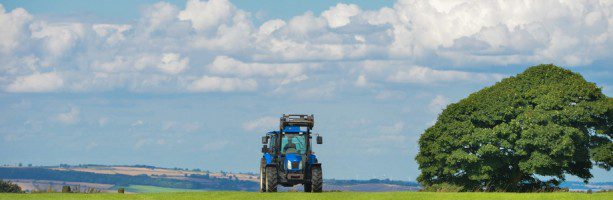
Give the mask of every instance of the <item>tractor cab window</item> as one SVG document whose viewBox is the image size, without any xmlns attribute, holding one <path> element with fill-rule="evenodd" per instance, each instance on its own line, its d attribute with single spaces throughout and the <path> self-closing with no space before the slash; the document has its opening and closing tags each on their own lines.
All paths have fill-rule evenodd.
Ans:
<svg viewBox="0 0 613 200">
<path fill-rule="evenodd" d="M 290 153 L 301 154 L 305 154 L 306 152 L 306 140 L 305 135 L 295 134 L 284 134 L 282 138 L 281 145 L 281 153 L 285 154 Z"/>
<path fill-rule="evenodd" d="M 276 136 L 277 138 L 276 134 L 272 134 L 269 140 L 268 145 L 269 143 L 269 148 L 273 149 L 274 148 L 276 147 Z"/>
</svg>

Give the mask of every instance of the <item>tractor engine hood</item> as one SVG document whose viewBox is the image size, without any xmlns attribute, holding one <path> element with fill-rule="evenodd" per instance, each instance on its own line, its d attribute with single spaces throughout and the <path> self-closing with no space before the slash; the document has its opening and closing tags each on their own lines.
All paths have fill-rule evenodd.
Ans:
<svg viewBox="0 0 613 200">
<path fill-rule="evenodd" d="M 295 171 L 300 170 L 303 168 L 302 155 L 291 153 L 290 154 L 286 154 L 285 159 L 284 165 L 286 170 Z"/>
</svg>

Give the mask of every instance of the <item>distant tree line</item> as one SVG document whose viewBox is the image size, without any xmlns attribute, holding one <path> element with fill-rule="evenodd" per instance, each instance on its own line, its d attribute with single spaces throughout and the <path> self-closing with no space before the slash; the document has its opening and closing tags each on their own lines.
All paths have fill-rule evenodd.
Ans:
<svg viewBox="0 0 613 200">
<path fill-rule="evenodd" d="M 0 168 L 0 178 L 7 179 L 23 179 L 46 180 L 52 180 L 72 182 L 81 182 L 96 183 L 111 184 L 120 186 L 139 185 L 146 185 L 171 188 L 190 189 L 226 190 L 244 190 L 255 191 L 258 187 L 257 183 L 249 181 L 234 180 L 205 176 L 209 178 L 201 177 L 194 177 L 192 178 L 205 179 L 207 181 L 199 180 L 181 180 L 165 178 L 155 178 L 145 175 L 141 175 L 133 176 L 121 174 L 100 174 L 88 172 L 54 170 L 43 168 L 6 168 Z"/>
</svg>

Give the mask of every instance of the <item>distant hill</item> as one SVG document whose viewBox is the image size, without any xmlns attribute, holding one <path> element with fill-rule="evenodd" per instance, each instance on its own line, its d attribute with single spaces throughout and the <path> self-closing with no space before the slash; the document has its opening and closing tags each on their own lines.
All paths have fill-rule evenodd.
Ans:
<svg viewBox="0 0 613 200">
<path fill-rule="evenodd" d="M 222 172 L 216 173 L 180 170 L 157 168 L 150 168 L 127 166 L 92 166 L 70 167 L 62 166 L 64 167 L 0 167 L 0 178 L 3 179 L 15 180 L 16 183 L 26 185 L 35 185 L 28 182 L 37 183 L 38 186 L 32 188 L 38 190 L 46 190 L 47 186 L 52 186 L 60 184 L 67 185 L 75 185 L 83 186 L 83 183 L 101 184 L 105 187 L 90 186 L 103 190 L 109 189 L 108 185 L 127 187 L 131 185 L 141 185 L 181 189 L 218 190 L 227 190 L 256 191 L 259 187 L 258 183 L 254 181 L 257 175 L 239 174 L 233 174 Z"/>
<path fill-rule="evenodd" d="M 248 173 L 213 172 L 196 169 L 191 170 L 175 168 L 163 168 L 141 165 L 127 166 L 86 165 L 74 166 L 62 165 L 60 166 L 34 167 L 0 167 L 0 179 L 10 180 L 18 184 L 25 190 L 36 191 L 45 191 L 50 188 L 56 191 L 60 190 L 63 185 L 77 186 L 82 190 L 93 188 L 103 191 L 115 191 L 120 187 L 125 187 L 130 192 L 140 192 L 155 191 L 159 192 L 170 191 L 199 190 L 219 190 L 256 191 L 260 188 L 258 174 Z M 420 189 L 420 185 L 414 182 L 391 180 L 387 179 L 355 180 L 345 180 L 325 179 L 324 184 L 324 191 L 416 191 Z M 583 182 L 566 182 L 561 185 L 574 190 L 613 190 L 613 182 L 583 184 Z M 291 188 L 280 188 L 281 191 L 302 191 L 301 185 Z"/>
</svg>

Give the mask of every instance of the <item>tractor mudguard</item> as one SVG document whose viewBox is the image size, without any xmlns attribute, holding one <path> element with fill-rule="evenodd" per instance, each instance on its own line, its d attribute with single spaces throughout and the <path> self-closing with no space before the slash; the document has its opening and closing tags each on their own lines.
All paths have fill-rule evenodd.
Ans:
<svg viewBox="0 0 613 200">
<path fill-rule="evenodd" d="M 268 165 L 272 163 L 272 155 L 268 154 L 270 153 L 266 153 L 265 152 L 264 157 L 266 161 L 266 165 Z"/>
<path fill-rule="evenodd" d="M 308 160 L 309 164 L 313 164 L 318 162 L 318 161 L 315 154 L 310 154 Z"/>
</svg>

